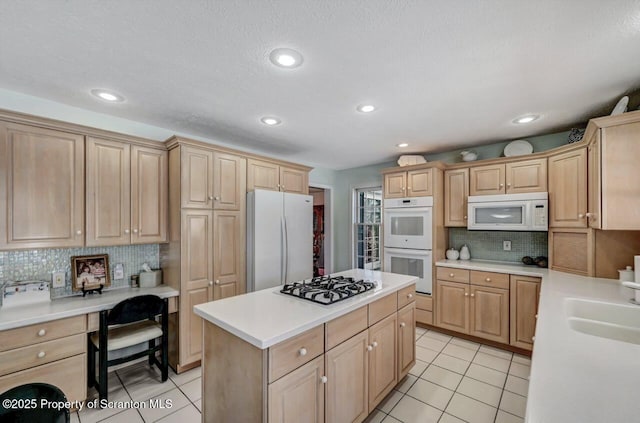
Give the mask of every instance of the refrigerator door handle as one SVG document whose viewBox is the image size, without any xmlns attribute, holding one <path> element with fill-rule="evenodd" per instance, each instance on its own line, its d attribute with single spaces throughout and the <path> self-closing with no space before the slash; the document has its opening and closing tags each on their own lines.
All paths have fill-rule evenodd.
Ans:
<svg viewBox="0 0 640 423">
<path fill-rule="evenodd" d="M 286 251 L 285 242 L 286 237 L 285 232 L 284 226 L 285 224 L 283 215 L 280 219 L 281 227 L 281 241 L 280 245 L 281 249 L 280 264 L 280 274 L 281 284 L 285 284 L 285 263 L 284 263 Z"/>
<path fill-rule="evenodd" d="M 284 227 L 284 252 L 283 256 L 284 262 L 284 283 L 287 283 L 288 273 L 288 254 L 289 256 L 288 247 L 288 239 L 287 222 L 286 217 L 287 216 L 283 217 Z"/>
</svg>

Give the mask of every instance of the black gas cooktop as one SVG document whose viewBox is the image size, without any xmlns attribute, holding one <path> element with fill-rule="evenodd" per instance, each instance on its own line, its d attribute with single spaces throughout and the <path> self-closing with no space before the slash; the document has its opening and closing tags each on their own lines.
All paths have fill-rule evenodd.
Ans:
<svg viewBox="0 0 640 423">
<path fill-rule="evenodd" d="M 374 282 L 360 280 L 356 280 L 352 277 L 336 276 L 327 275 L 325 276 L 315 277 L 310 280 L 300 282 L 286 283 L 280 292 L 297 297 L 325 305 L 329 305 L 354 296 L 372 290 L 377 286 Z"/>
</svg>

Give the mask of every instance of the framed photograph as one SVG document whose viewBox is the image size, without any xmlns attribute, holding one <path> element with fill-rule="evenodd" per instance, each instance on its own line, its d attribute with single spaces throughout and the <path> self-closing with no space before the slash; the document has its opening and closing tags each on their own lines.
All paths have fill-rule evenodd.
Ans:
<svg viewBox="0 0 640 423">
<path fill-rule="evenodd" d="M 107 253 L 102 255 L 82 256 L 75 256 L 71 257 L 72 282 L 72 290 L 75 291 L 101 290 L 102 288 L 110 286 L 111 282 L 110 277 L 109 261 Z"/>
</svg>

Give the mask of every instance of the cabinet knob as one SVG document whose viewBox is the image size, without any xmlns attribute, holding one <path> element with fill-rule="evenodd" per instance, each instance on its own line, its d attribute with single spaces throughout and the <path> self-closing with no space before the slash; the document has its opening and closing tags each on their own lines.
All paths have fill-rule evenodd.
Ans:
<svg viewBox="0 0 640 423">
<path fill-rule="evenodd" d="M 373 346 L 372 345 L 368 345 L 367 347 L 367 351 L 371 351 L 373 350 Z"/>
<path fill-rule="evenodd" d="M 411 187 L 407 187 L 408 190 L 411 190 Z"/>
<path fill-rule="evenodd" d="M 500 182 L 499 187 L 504 187 L 504 185 L 505 184 L 501 183 Z"/>
<path fill-rule="evenodd" d="M 213 196 L 209 195 L 208 198 L 209 200 L 213 200 L 215 198 Z"/>
<path fill-rule="evenodd" d="M 323 384 L 326 384 L 328 380 L 329 379 L 325 376 L 322 376 L 320 379 Z"/>
<path fill-rule="evenodd" d="M 214 199 L 215 201 L 219 201 L 220 199 L 220 197 L 219 196 L 215 196 Z"/>
<path fill-rule="evenodd" d="M 507 183 L 507 187 L 511 187 L 511 183 Z"/>
<path fill-rule="evenodd" d="M 130 230 L 129 229 L 125 229 L 124 232 L 125 234 L 129 234 L 130 232 Z"/>
<path fill-rule="evenodd" d="M 82 231 L 81 230 L 77 230 L 76 233 L 78 235 L 82 235 Z"/>
<path fill-rule="evenodd" d="M 409 299 L 413 298 L 413 293 L 412 295 L 411 293 L 407 295 L 408 300 Z"/>
<path fill-rule="evenodd" d="M 403 328 L 407 325 L 406 324 L 405 322 L 401 322 L 400 325 L 401 328 Z"/>
<path fill-rule="evenodd" d="M 466 221 L 467 217 L 466 214 L 464 217 L 463 215 L 463 219 L 465 219 Z"/>
<path fill-rule="evenodd" d="M 465 294 L 465 297 L 470 296 L 468 295 L 470 294 L 465 292 L 464 296 Z"/>
<path fill-rule="evenodd" d="M 307 349 L 303 347 L 299 349 L 299 354 L 300 356 L 304 356 L 307 355 Z"/>
<path fill-rule="evenodd" d="M 589 218 L 596 216 L 595 215 L 594 213 L 593 213 L 588 212 L 584 215 Z"/>
<path fill-rule="evenodd" d="M 470 294 L 471 297 L 475 297 L 475 294 L 473 293 Z"/>
<path fill-rule="evenodd" d="M 582 219 L 583 217 L 584 219 L 585 215 L 581 213 L 579 215 L 578 213 L 578 218 Z"/>
<path fill-rule="evenodd" d="M 46 334 L 46 330 L 44 329 L 40 329 L 37 334 L 37 335 L 41 337 L 45 335 Z"/>
<path fill-rule="evenodd" d="M 375 340 L 372 344 L 372 345 L 374 348 L 378 346 L 378 344 Z"/>
<path fill-rule="evenodd" d="M 491 282 L 491 278 L 487 277 L 485 280 L 487 281 L 485 282 Z"/>
<path fill-rule="evenodd" d="M 282 190 L 286 189 L 285 188 L 285 186 L 283 185 L 281 185 Z"/>
<path fill-rule="evenodd" d="M 454 277 L 454 275 L 455 274 L 451 273 L 450 272 L 449 277 Z"/>
<path fill-rule="evenodd" d="M 208 284 L 209 286 L 213 286 L 213 281 L 209 281 Z"/>
<path fill-rule="evenodd" d="M 220 281 L 219 280 L 215 280 L 215 284 L 218 285 L 220 284 Z"/>
<path fill-rule="evenodd" d="M 45 357 L 46 353 L 44 351 L 40 351 L 37 355 L 38 359 L 39 357 L 40 359 Z"/>
<path fill-rule="evenodd" d="M 536 314 L 535 316 L 536 320 L 538 318 L 538 314 Z"/>
<path fill-rule="evenodd" d="M 535 336 L 534 336 L 531 338 L 532 342 L 535 342 Z"/>
<path fill-rule="evenodd" d="M 138 229 L 133 229 L 133 233 L 135 234 L 138 233 Z"/>
</svg>

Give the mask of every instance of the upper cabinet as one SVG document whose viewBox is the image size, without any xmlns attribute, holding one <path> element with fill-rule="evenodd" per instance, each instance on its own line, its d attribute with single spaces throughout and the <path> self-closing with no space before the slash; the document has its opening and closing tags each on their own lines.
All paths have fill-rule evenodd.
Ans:
<svg viewBox="0 0 640 423">
<path fill-rule="evenodd" d="M 167 152 L 163 149 L 156 149 L 133 145 L 126 143 L 89 137 L 86 144 L 86 215 L 87 231 L 86 246 L 136 244 L 166 242 L 167 238 Z"/>
<path fill-rule="evenodd" d="M 537 159 L 474 167 L 470 168 L 470 195 L 483 195 L 508 194 L 536 192 L 543 192 L 547 191 L 547 162 L 546 158 Z"/>
<path fill-rule="evenodd" d="M 465 168 L 464 169 L 446 170 L 444 174 L 444 225 L 452 227 L 467 227 L 467 201 L 469 194 L 469 169 Z"/>
<path fill-rule="evenodd" d="M 213 209 L 218 210 L 240 210 L 245 198 L 246 192 L 246 159 L 242 157 L 231 154 L 223 153 L 215 151 L 213 155 Z"/>
<path fill-rule="evenodd" d="M 0 122 L 0 197 L 2 201 L 0 208 L 0 249 L 16 249 L 58 247 L 78 247 L 84 245 L 84 137 L 80 135 L 19 124 Z"/>
<path fill-rule="evenodd" d="M 262 189 L 304 194 L 308 194 L 308 171 L 279 165 L 280 164 L 254 159 L 247 159 L 247 190 Z"/>
<path fill-rule="evenodd" d="M 583 228 L 587 227 L 587 152 L 585 147 L 549 157 L 549 205 L 550 213 L 549 226 L 570 228 L 575 227 Z"/>
<path fill-rule="evenodd" d="M 207 149 L 190 146 L 181 146 L 181 191 L 181 207 L 188 208 L 211 209 L 213 206 L 214 195 L 213 197 L 213 161 L 213 151 Z"/>
<path fill-rule="evenodd" d="M 429 196 L 433 195 L 433 171 L 430 167 L 429 169 L 421 169 L 384 174 L 384 198 L 399 198 L 406 197 Z"/>
</svg>

